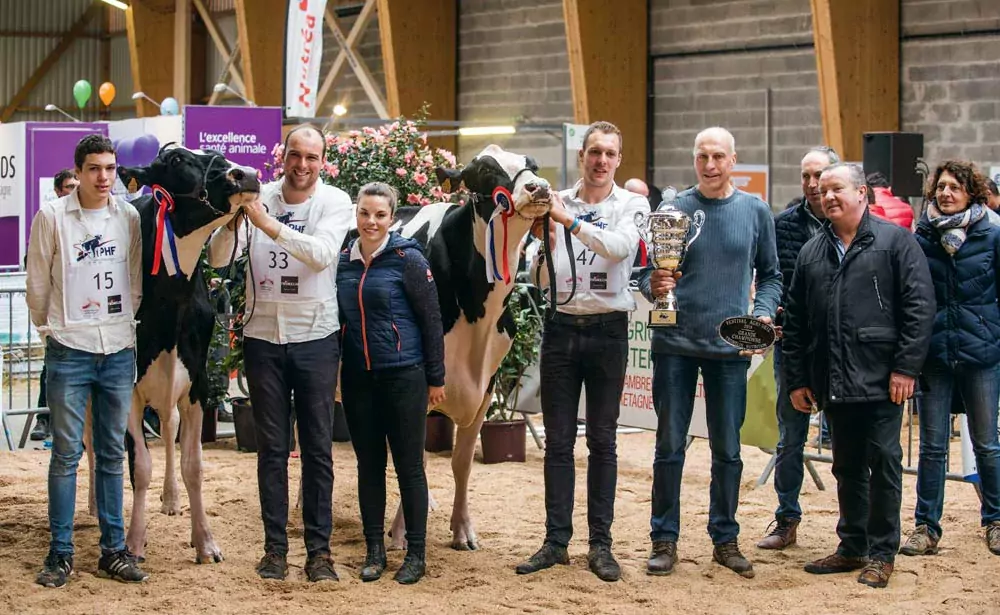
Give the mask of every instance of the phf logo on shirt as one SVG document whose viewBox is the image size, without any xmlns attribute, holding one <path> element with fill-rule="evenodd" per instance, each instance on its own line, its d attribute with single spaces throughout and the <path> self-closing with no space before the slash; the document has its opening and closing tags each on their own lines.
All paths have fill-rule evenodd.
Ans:
<svg viewBox="0 0 1000 615">
<path fill-rule="evenodd" d="M 112 239 L 104 240 L 101 234 L 92 235 L 87 233 L 83 241 L 73 244 L 76 251 L 76 261 L 81 262 L 89 259 L 94 262 L 104 260 L 114 259 L 117 254 L 116 240 Z"/>
</svg>

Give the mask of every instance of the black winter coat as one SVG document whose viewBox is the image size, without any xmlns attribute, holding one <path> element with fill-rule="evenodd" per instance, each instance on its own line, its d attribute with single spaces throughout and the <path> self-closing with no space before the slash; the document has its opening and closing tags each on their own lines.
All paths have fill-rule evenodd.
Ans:
<svg viewBox="0 0 1000 615">
<path fill-rule="evenodd" d="M 916 240 L 909 231 L 871 215 L 866 210 L 857 234 L 841 263 L 838 259 L 837 240 L 828 222 L 822 232 L 807 243 L 799 255 L 788 298 L 782 350 L 789 392 L 808 385 L 822 405 L 884 401 L 889 399 L 889 376 L 893 372 L 917 378 L 929 347 L 935 308 L 934 292 L 926 259 Z"/>
<path fill-rule="evenodd" d="M 949 255 L 940 244 L 941 233 L 931 226 L 925 215 L 918 224 L 916 237 L 928 261 L 934 286 L 937 306 L 928 360 L 953 367 L 959 364 L 982 368 L 993 366 L 1000 362 L 1000 308 L 998 304 L 998 290 L 1000 286 L 1000 228 L 992 226 L 986 216 L 968 229 L 966 240 L 955 255 Z"/>
<path fill-rule="evenodd" d="M 797 258 L 803 246 L 822 229 L 823 223 L 812 213 L 804 196 L 800 196 L 789 203 L 785 210 L 779 213 L 775 218 L 775 228 L 776 242 L 780 269 L 782 274 L 783 286 L 782 296 L 780 305 L 785 306 Z"/>
</svg>

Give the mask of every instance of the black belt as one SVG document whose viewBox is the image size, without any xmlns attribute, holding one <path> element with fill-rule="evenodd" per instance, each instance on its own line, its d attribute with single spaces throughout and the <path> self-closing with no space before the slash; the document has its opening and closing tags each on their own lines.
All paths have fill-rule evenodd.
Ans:
<svg viewBox="0 0 1000 615">
<path fill-rule="evenodd" d="M 615 311 L 606 313 L 583 315 L 574 315 L 561 312 L 556 312 L 551 320 L 558 324 L 579 327 L 588 327 L 596 325 L 624 322 L 628 322 L 628 313 L 620 311 Z"/>
</svg>

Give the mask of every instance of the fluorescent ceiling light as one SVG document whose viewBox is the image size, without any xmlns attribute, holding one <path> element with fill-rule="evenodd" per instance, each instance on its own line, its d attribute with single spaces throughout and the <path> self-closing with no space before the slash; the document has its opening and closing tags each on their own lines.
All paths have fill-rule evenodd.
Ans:
<svg viewBox="0 0 1000 615">
<path fill-rule="evenodd" d="M 129 8 L 127 4 L 118 0 L 103 0 L 105 3 L 122 10 L 126 10 Z"/>
<path fill-rule="evenodd" d="M 467 127 L 459 128 L 458 131 L 459 135 L 464 136 L 480 136 L 495 135 L 514 134 L 517 129 L 513 126 L 480 126 L 478 127 Z"/>
</svg>

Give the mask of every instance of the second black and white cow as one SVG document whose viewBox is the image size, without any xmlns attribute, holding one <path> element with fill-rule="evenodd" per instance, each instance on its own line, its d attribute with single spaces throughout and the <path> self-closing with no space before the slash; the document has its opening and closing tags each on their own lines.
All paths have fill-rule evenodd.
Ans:
<svg viewBox="0 0 1000 615">
<path fill-rule="evenodd" d="M 255 198 L 260 189 L 257 170 L 228 162 L 220 153 L 165 147 L 147 167 L 119 168 L 119 175 L 125 184 L 150 186 L 154 193 L 132 202 L 140 213 L 143 250 L 143 278 L 142 301 L 137 315 L 136 344 L 137 377 L 128 429 L 134 441 L 133 505 L 126 545 L 139 558 L 145 555 L 146 514 L 145 502 L 151 479 L 151 459 L 143 437 L 142 418 L 146 405 L 155 409 L 160 418 L 161 434 L 166 445 L 166 465 L 161 511 L 171 515 L 180 513 L 180 502 L 174 464 L 174 441 L 180 424 L 181 469 L 189 500 L 192 526 L 191 540 L 198 563 L 222 561 L 222 554 L 211 534 L 201 492 L 202 471 L 201 444 L 202 420 L 208 394 L 207 356 L 215 315 L 199 265 L 201 252 L 212 231 L 230 221 L 243 204 Z"/>
<path fill-rule="evenodd" d="M 535 219 L 549 213 L 552 195 L 548 181 L 536 175 L 538 167 L 533 158 L 508 152 L 495 145 L 488 146 L 462 170 L 438 170 L 438 179 L 449 192 L 463 183 L 473 197 L 465 206 L 446 203 L 400 209 L 401 235 L 417 239 L 424 247 L 438 290 L 445 334 L 446 400 L 438 410 L 452 418 L 458 428 L 452 458 L 455 492 L 451 522 L 452 546 L 457 549 L 477 549 L 478 541 L 469 511 L 468 488 L 476 443 L 492 394 L 492 378 L 512 344 L 516 326 L 506 306 L 506 298 L 513 291 L 521 244 Z M 393 547 L 403 546 L 403 522 L 400 510 L 393 525 Z"/>
</svg>

